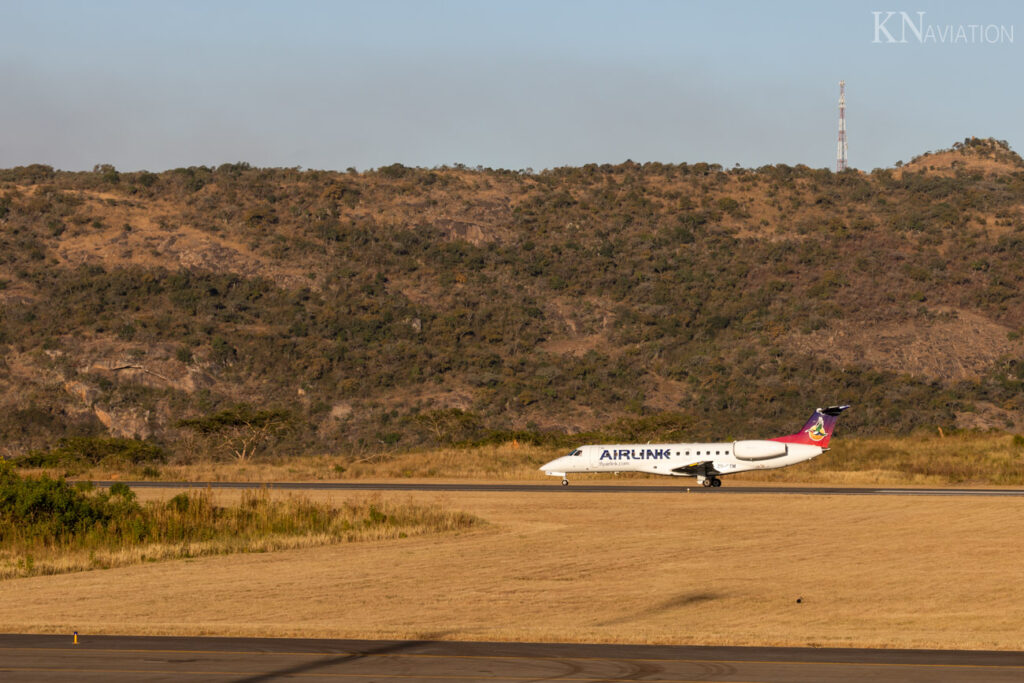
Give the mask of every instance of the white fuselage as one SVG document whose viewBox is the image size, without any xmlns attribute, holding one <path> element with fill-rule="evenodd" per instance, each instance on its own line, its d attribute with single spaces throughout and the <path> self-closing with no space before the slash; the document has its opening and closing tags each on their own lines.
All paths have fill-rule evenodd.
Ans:
<svg viewBox="0 0 1024 683">
<path fill-rule="evenodd" d="M 599 472 L 639 472 L 675 476 L 690 476 L 703 477 L 700 471 L 684 471 L 688 467 L 698 468 L 706 463 L 718 475 L 785 467 L 812 459 L 824 452 L 820 446 L 765 440 L 750 440 L 719 443 L 596 445 L 583 446 L 544 465 L 540 469 L 552 476 L 564 476 L 568 473 Z"/>
</svg>

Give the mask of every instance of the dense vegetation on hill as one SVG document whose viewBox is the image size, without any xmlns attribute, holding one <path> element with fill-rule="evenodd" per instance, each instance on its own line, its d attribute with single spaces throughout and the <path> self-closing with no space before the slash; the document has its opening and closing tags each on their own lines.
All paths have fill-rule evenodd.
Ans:
<svg viewBox="0 0 1024 683">
<path fill-rule="evenodd" d="M 724 169 L 707 163 L 591 165 L 532 173 L 490 169 L 385 167 L 361 173 L 250 168 L 246 163 L 126 174 L 106 165 L 81 174 L 31 166 L 0 171 L 0 383 L 3 387 L 0 440 L 7 456 L 55 446 L 59 438 L 146 437 L 174 456 L 367 451 L 507 439 L 741 437 L 798 427 L 815 406 L 842 401 L 856 404 L 843 427 L 856 433 L 900 432 L 924 426 L 1016 428 L 1024 405 L 1024 292 L 1024 162 L 1002 142 L 973 138 L 898 168 L 836 173 L 799 166 Z"/>
</svg>

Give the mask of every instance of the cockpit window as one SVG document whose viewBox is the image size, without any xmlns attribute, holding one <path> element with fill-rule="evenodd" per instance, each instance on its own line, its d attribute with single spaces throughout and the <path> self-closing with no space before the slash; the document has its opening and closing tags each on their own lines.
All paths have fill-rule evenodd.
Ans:
<svg viewBox="0 0 1024 683">
<path fill-rule="evenodd" d="M 567 455 L 569 456 L 568 457 L 578 456 L 582 454 L 582 449 L 577 449 Z"/>
</svg>

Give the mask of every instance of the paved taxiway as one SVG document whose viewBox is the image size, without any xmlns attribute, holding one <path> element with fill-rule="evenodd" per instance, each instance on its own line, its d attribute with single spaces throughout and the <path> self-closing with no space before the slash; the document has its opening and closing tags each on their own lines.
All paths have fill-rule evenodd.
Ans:
<svg viewBox="0 0 1024 683">
<path fill-rule="evenodd" d="M 0 635 L 0 677 L 5 681 L 113 681 L 198 680 L 252 682 L 292 678 L 330 679 L 352 681 L 548 681 L 749 681 L 798 683 L 824 681 L 896 681 L 1007 682 L 1024 680 L 1024 653 L 984 651 L 868 650 L 864 649 L 647 646 L 408 641 L 314 640 L 170 637 L 82 636 L 74 646 L 70 635 Z"/>
<path fill-rule="evenodd" d="M 556 482 L 549 484 L 453 483 L 363 482 L 240 482 L 218 481 L 178 482 L 155 481 L 123 481 L 132 488 L 170 488 L 251 489 L 265 487 L 271 489 L 296 490 L 387 491 L 440 491 L 583 493 L 649 493 L 676 494 L 683 492 L 717 495 L 731 494 L 814 495 L 896 495 L 957 497 L 962 496 L 1024 496 L 1024 489 L 955 489 L 901 488 L 853 488 L 806 486 L 724 486 L 717 488 L 704 487 L 697 485 L 682 486 L 677 483 L 662 485 L 573 484 L 569 486 L 561 486 Z M 115 482 L 109 481 L 93 481 L 93 485 L 107 487 Z"/>
</svg>

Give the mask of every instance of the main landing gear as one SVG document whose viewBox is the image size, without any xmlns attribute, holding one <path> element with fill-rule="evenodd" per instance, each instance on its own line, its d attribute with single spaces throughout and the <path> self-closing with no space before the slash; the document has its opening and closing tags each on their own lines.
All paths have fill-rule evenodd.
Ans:
<svg viewBox="0 0 1024 683">
<path fill-rule="evenodd" d="M 702 485 L 705 487 L 719 487 L 723 484 L 720 479 L 716 477 L 708 477 L 703 480 Z"/>
</svg>

